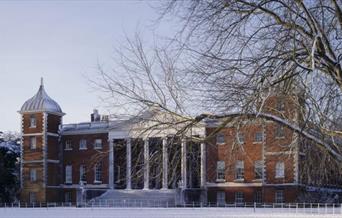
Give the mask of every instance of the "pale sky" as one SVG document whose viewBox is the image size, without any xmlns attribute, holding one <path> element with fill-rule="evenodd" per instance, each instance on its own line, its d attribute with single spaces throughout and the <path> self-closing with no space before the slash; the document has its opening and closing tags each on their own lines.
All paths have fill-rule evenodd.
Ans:
<svg viewBox="0 0 342 218">
<path fill-rule="evenodd" d="M 57 101 L 66 115 L 63 122 L 68 123 L 89 121 L 89 115 L 94 108 L 99 108 L 101 113 L 103 103 L 97 99 L 100 93 L 95 92 L 90 86 L 85 76 L 96 72 L 96 66 L 98 62 L 114 68 L 112 60 L 114 48 L 120 43 L 124 42 L 125 34 L 129 36 L 134 34 L 138 30 L 143 33 L 144 38 L 153 38 L 153 33 L 159 35 L 166 35 L 173 34 L 167 24 L 152 25 L 158 14 L 150 5 L 159 3 L 154 1 L 115 0 L 109 1 L 74 0 L 70 1 L 56 0 L 35 1 L 31 0 L 16 0 L 6 1 L 0 0 L 0 112 L 1 116 L 0 123 L 0 131 L 20 131 L 20 117 L 17 112 L 25 101 L 34 95 L 39 88 L 40 78 L 44 78 L 45 88 L 50 97 Z"/>
</svg>

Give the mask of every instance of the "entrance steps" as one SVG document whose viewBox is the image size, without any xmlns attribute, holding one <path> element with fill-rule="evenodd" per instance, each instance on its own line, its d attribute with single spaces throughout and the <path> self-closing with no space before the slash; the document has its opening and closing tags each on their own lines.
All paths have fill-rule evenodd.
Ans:
<svg viewBox="0 0 342 218">
<path fill-rule="evenodd" d="M 151 189 L 153 190 L 144 190 L 138 189 L 126 190 L 122 190 L 116 189 L 118 190 L 108 190 L 101 195 L 89 201 L 88 204 L 95 206 L 126 207 L 163 207 L 174 206 L 177 199 L 177 192 L 175 189 L 159 190 Z"/>
</svg>

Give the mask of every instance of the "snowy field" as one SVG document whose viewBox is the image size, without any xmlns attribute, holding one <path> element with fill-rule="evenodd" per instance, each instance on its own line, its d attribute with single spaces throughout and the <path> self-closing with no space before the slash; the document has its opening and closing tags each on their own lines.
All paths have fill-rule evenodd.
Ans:
<svg viewBox="0 0 342 218">
<path fill-rule="evenodd" d="M 253 218 L 251 217 L 260 218 L 289 218 L 296 217 L 300 218 L 313 217 L 322 217 L 327 218 L 342 217 L 339 208 L 333 211 L 311 211 L 291 210 L 291 211 L 279 208 L 275 209 L 271 208 L 267 209 L 257 208 L 255 212 L 253 208 L 75 208 L 69 207 L 71 208 L 0 208 L 0 218 L 140 218 L 196 218 L 194 217 L 203 218 Z M 332 214 L 332 212 L 338 213 L 340 214 Z"/>
</svg>

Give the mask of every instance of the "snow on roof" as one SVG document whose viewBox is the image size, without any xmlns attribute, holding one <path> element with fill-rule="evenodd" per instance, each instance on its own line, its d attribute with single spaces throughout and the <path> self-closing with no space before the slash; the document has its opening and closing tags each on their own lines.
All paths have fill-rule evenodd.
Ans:
<svg viewBox="0 0 342 218">
<path fill-rule="evenodd" d="M 48 96 L 44 88 L 43 81 L 42 79 L 40 87 L 37 93 L 31 98 L 25 102 L 21 108 L 20 113 L 29 112 L 42 112 L 42 111 L 58 113 L 63 114 L 62 110 L 58 103 Z"/>
</svg>

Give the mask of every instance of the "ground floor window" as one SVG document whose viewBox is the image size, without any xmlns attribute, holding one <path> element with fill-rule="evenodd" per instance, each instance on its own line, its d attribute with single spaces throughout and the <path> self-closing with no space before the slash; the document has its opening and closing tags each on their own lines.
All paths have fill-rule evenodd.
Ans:
<svg viewBox="0 0 342 218">
<path fill-rule="evenodd" d="M 243 203 L 244 201 L 244 193 L 242 192 L 236 192 L 235 195 L 235 203 Z"/>
<path fill-rule="evenodd" d="M 65 202 L 68 203 L 72 202 L 72 193 L 70 192 L 65 192 L 64 197 Z"/>
<path fill-rule="evenodd" d="M 225 192 L 221 191 L 218 191 L 217 194 L 217 203 L 221 204 L 225 204 L 226 200 L 225 196 Z"/>
<path fill-rule="evenodd" d="M 275 192 L 275 202 L 278 203 L 284 203 L 284 194 L 283 190 L 279 190 Z"/>
<path fill-rule="evenodd" d="M 255 191 L 254 194 L 254 202 L 258 203 L 262 203 L 262 191 L 258 190 L 259 191 Z"/>
<path fill-rule="evenodd" d="M 37 199 L 36 198 L 36 193 L 34 192 L 30 192 L 29 195 L 29 203 L 31 204 L 36 203 Z"/>
</svg>

